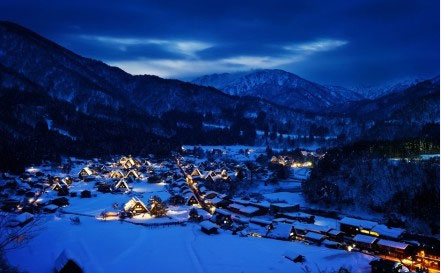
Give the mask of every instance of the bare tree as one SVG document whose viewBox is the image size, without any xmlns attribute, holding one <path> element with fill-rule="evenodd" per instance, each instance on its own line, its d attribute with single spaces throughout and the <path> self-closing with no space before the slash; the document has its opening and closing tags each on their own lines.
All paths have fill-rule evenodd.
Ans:
<svg viewBox="0 0 441 273">
<path fill-rule="evenodd" d="M 32 219 L 21 223 L 17 222 L 17 214 L 10 214 L 2 213 L 0 216 L 0 253 L 4 253 L 13 249 L 16 249 L 21 247 L 31 240 L 33 238 L 43 229 L 41 225 L 43 219 L 38 215 L 33 215 Z"/>
</svg>

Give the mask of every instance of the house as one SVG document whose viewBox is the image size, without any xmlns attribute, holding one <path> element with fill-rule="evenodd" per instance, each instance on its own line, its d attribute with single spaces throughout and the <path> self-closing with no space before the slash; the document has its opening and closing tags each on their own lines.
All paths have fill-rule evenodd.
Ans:
<svg viewBox="0 0 441 273">
<path fill-rule="evenodd" d="M 223 209 L 216 209 L 215 213 L 214 211 L 213 217 L 209 220 L 221 226 L 228 227 L 230 227 L 233 221 L 232 220 L 231 213 Z"/>
<path fill-rule="evenodd" d="M 371 235 L 379 235 L 377 234 L 372 234 L 371 231 L 378 223 L 366 220 L 348 217 L 344 217 L 344 218 L 340 220 L 340 230 L 346 234 L 348 236 L 353 236 L 360 233 L 363 233 Z"/>
<path fill-rule="evenodd" d="M 404 266 L 400 263 L 393 261 L 386 260 L 380 259 L 374 259 L 369 263 L 371 266 L 371 272 L 374 273 L 394 273 L 405 272 L 407 271 L 402 271 L 403 267 Z"/>
<path fill-rule="evenodd" d="M 393 241 L 383 239 L 379 239 L 377 243 L 377 248 L 381 254 L 383 254 L 401 259 L 407 258 L 412 255 L 411 251 L 411 247 L 409 244 Z"/>
<path fill-rule="evenodd" d="M 130 157 L 122 157 L 118 162 L 124 169 L 128 169 L 132 167 L 136 164 L 132 157 L 128 156 Z"/>
<path fill-rule="evenodd" d="M 131 170 L 126 174 L 125 178 L 129 178 L 138 179 L 140 178 L 140 176 L 138 172 L 138 171 L 131 169 L 133 170 Z"/>
<path fill-rule="evenodd" d="M 333 229 L 327 232 L 327 236 L 333 240 L 333 241 L 342 242 L 343 240 L 343 232 L 342 232 L 338 230 Z"/>
<path fill-rule="evenodd" d="M 117 190 L 123 190 L 128 191 L 130 190 L 128 185 L 126 181 L 123 179 L 121 179 L 115 184 L 114 189 Z"/>
<path fill-rule="evenodd" d="M 117 178 L 119 179 L 124 178 L 124 174 L 120 171 L 119 170 L 115 171 L 111 171 L 109 174 L 109 177 L 112 178 Z"/>
<path fill-rule="evenodd" d="M 124 206 L 124 211 L 129 212 L 133 214 L 137 214 L 146 213 L 148 212 L 148 210 L 145 204 L 139 199 L 135 197 L 132 197 Z"/>
<path fill-rule="evenodd" d="M 193 193 L 191 193 L 186 195 L 186 204 L 189 206 L 195 205 L 199 204 L 199 203 L 197 199 Z"/>
<path fill-rule="evenodd" d="M 321 242 L 321 246 L 322 245 L 328 248 L 338 249 L 342 248 L 342 244 L 339 242 L 334 241 L 326 239 L 325 240 Z"/>
<path fill-rule="evenodd" d="M 216 197 L 211 199 L 207 199 L 203 202 L 205 202 L 205 204 L 213 206 L 217 208 L 227 208 L 230 203 L 228 200 L 222 199 L 218 197 Z"/>
<path fill-rule="evenodd" d="M 52 185 L 52 189 L 56 191 L 59 191 L 62 187 L 59 182 L 54 182 Z"/>
<path fill-rule="evenodd" d="M 195 168 L 191 173 L 190 175 L 193 180 L 198 180 L 202 179 L 203 175 L 201 171 L 197 168 Z"/>
<path fill-rule="evenodd" d="M 315 216 L 313 215 L 301 212 L 287 212 L 285 213 L 279 213 L 275 216 L 280 217 L 287 218 L 287 219 L 299 221 L 309 223 L 314 223 L 315 221 Z"/>
<path fill-rule="evenodd" d="M 360 249 L 368 250 L 372 250 L 372 248 L 374 244 L 377 240 L 377 238 L 376 237 L 360 234 L 358 234 L 352 238 L 352 240 L 356 246 Z"/>
<path fill-rule="evenodd" d="M 381 238 L 387 239 L 398 240 L 404 234 L 405 230 L 400 228 L 392 228 L 385 226 L 387 225 L 378 224 L 371 229 L 370 232 L 373 235 L 378 236 Z"/>
<path fill-rule="evenodd" d="M 264 225 L 264 226 L 257 224 L 253 223 L 249 223 L 248 227 L 244 229 L 245 230 L 241 233 L 244 235 L 256 237 L 265 237 L 267 234 L 269 230 L 269 225 Z"/>
<path fill-rule="evenodd" d="M 252 217 L 260 215 L 262 215 L 262 214 L 259 208 L 254 206 L 246 206 L 235 203 L 228 205 L 228 209 L 233 212 L 236 213 L 243 215 L 247 217 Z"/>
<path fill-rule="evenodd" d="M 68 186 L 69 185 L 73 184 L 72 183 L 72 179 L 69 177 L 65 177 L 60 181 L 63 183 Z"/>
<path fill-rule="evenodd" d="M 262 226 L 268 227 L 272 222 L 270 221 L 258 218 L 256 218 L 254 217 L 249 220 L 250 223 L 256 224 Z"/>
<path fill-rule="evenodd" d="M 271 203 L 270 206 L 269 210 L 270 214 L 274 215 L 282 213 L 295 212 L 299 211 L 301 205 L 297 204 L 278 203 Z"/>
<path fill-rule="evenodd" d="M 386 239 L 390 239 L 395 240 L 399 239 L 404 234 L 405 230 L 400 228 L 391 228 L 381 224 L 371 221 L 353 218 L 348 217 L 344 217 L 344 218 L 340 220 L 340 230 L 346 234 L 350 236 L 361 233 L 363 234 L 370 235 Z"/>
<path fill-rule="evenodd" d="M 321 226 L 314 224 L 307 223 L 294 221 L 293 220 L 292 224 L 295 228 L 296 236 L 300 236 L 304 237 L 308 232 L 313 232 L 322 234 L 326 235 L 329 230 L 330 232 L 331 228 L 327 226 Z"/>
<path fill-rule="evenodd" d="M 205 199 L 211 199 L 217 197 L 218 193 L 214 191 L 209 191 L 205 193 L 204 196 Z"/>
<path fill-rule="evenodd" d="M 204 221 L 200 223 L 201 229 L 201 231 L 209 235 L 212 234 L 217 234 L 218 232 L 218 226 L 213 223 L 209 221 Z"/>
<path fill-rule="evenodd" d="M 214 177 L 216 176 L 215 172 L 211 171 L 209 171 L 204 174 L 206 175 L 203 175 L 203 179 L 208 182 L 214 182 Z"/>
<path fill-rule="evenodd" d="M 318 244 L 321 244 L 326 238 L 326 236 L 322 234 L 314 232 L 307 232 L 304 236 L 305 240 Z"/>
<path fill-rule="evenodd" d="M 86 167 L 84 168 L 80 171 L 78 175 L 80 179 L 84 180 L 85 178 L 89 177 L 94 174 L 93 173 L 90 169 L 91 168 Z"/>
<path fill-rule="evenodd" d="M 84 271 L 83 270 L 80 266 L 77 258 L 73 258 L 75 257 L 68 251 L 64 249 L 55 261 L 54 270 L 57 273 L 81 273 Z"/>
<path fill-rule="evenodd" d="M 267 234 L 266 237 L 275 239 L 284 240 L 293 240 L 295 237 L 295 232 L 294 228 L 291 224 L 283 223 L 277 223 L 271 225 Z"/>
<path fill-rule="evenodd" d="M 185 198 L 181 195 L 174 195 L 169 198 L 168 203 L 171 205 L 182 205 L 186 203 L 186 198 Z"/>
</svg>

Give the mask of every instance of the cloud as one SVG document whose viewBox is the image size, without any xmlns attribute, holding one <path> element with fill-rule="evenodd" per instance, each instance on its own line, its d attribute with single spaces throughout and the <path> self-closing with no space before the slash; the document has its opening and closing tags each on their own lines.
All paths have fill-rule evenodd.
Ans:
<svg viewBox="0 0 441 273">
<path fill-rule="evenodd" d="M 253 69 L 262 69 L 275 68 L 307 60 L 308 56 L 318 52 L 330 51 L 348 43 L 347 41 L 339 40 L 331 40 L 329 39 L 295 44 L 279 47 L 278 54 L 270 55 L 246 55 L 228 56 L 216 59 L 206 59 L 200 58 L 197 54 L 204 46 L 208 46 L 211 43 L 201 42 L 193 44 L 189 42 L 183 44 L 173 43 L 172 50 L 176 50 L 180 52 L 185 52 L 187 56 L 192 56 L 193 58 L 170 59 L 162 58 L 158 59 L 152 58 L 142 58 L 134 60 L 107 61 L 111 65 L 117 66 L 132 74 L 152 74 L 167 78 L 185 78 L 198 76 L 202 74 L 214 73 L 243 71 Z M 147 40 L 136 40 L 136 43 L 150 43 L 154 40 L 145 39 Z M 157 43 L 169 46 L 169 41 L 156 41 L 155 39 L 153 43 Z M 132 39 L 123 43 L 135 43 Z"/>
<path fill-rule="evenodd" d="M 357 84 L 361 81 L 366 84 L 415 75 L 428 76 L 439 73 L 439 14 L 440 2 L 407 0 L 321 1 L 282 0 L 268 1 L 261 0 L 247 1 L 222 0 L 215 1 L 193 0 L 187 1 L 151 0 L 119 1 L 97 0 L 56 1 L 38 0 L 22 0 L 18 1 L 0 1 L 0 17 L 20 24 L 82 55 L 112 63 L 123 62 L 132 64 L 136 67 L 123 67 L 129 71 L 156 73 L 150 66 L 164 68 L 156 74 L 179 76 L 179 67 L 193 68 L 204 67 L 210 63 L 222 69 L 237 69 L 257 66 L 281 68 L 319 82 L 337 84 Z M 170 61 L 179 61 L 180 65 L 176 68 L 169 66 Z M 384 70 L 388 73 L 373 73 Z M 193 71 L 182 71 L 187 74 Z"/>
<path fill-rule="evenodd" d="M 114 37 L 94 35 L 79 35 L 78 37 L 82 39 L 95 41 L 109 45 L 113 45 L 117 48 L 122 51 L 126 51 L 130 50 L 130 47 L 141 46 L 146 46 L 155 45 L 163 47 L 164 49 L 173 53 L 178 53 L 190 57 L 195 57 L 197 52 L 207 49 L 215 45 L 205 42 L 190 40 L 168 40 L 162 39 L 140 38 Z"/>
<path fill-rule="evenodd" d="M 349 42 L 344 40 L 338 40 L 326 39 L 324 40 L 320 40 L 311 42 L 296 44 L 283 47 L 287 50 L 303 52 L 305 54 L 317 52 L 322 52 L 332 50 L 345 45 Z"/>
</svg>

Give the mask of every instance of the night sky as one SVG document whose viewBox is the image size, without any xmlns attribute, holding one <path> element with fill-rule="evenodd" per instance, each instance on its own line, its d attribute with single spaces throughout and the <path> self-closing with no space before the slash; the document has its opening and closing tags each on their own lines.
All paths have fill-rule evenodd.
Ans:
<svg viewBox="0 0 441 273">
<path fill-rule="evenodd" d="M 408 0 L 387 1 L 383 0 L 355 1 L 212 1 L 114 1 L 78 0 L 72 1 L 0 0 L 0 18 L 21 24 L 81 55 L 101 60 L 109 64 L 117 66 L 133 74 L 153 74 L 168 78 L 188 79 L 210 73 L 229 72 L 263 68 L 280 68 L 297 74 L 305 78 L 325 84 L 337 84 L 346 86 L 380 84 L 401 79 L 431 77 L 439 74 L 440 47 L 439 0 L 422 1 Z"/>
</svg>

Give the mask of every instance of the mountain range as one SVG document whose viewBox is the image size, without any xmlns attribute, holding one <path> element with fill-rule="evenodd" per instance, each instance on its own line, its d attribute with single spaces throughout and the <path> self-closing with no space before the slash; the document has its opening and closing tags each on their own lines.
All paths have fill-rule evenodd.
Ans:
<svg viewBox="0 0 441 273">
<path fill-rule="evenodd" d="M 345 135 L 348 141 L 357 139 L 379 124 L 393 124 L 402 128 L 412 128 L 410 136 L 418 134 L 425 123 L 439 122 L 439 78 L 423 82 L 378 98 L 370 99 L 350 89 L 336 86 L 323 86 L 282 70 L 261 70 L 239 73 L 210 75 L 195 79 L 192 83 L 149 75 L 133 75 L 99 61 L 83 57 L 15 23 L 1 21 L 0 26 L 0 102 L 2 109 L 0 120 L 0 155 L 16 154 L 15 160 L 25 162 L 43 155 L 68 154 L 78 156 L 90 156 L 123 153 L 157 152 L 163 153 L 183 144 L 216 144 L 253 143 L 257 130 L 306 135 L 320 131 L 332 136 Z M 10 157 L 1 157 L 0 166 L 17 166 L 17 161 L 9 162 Z M 223 125 L 216 130 L 204 128 L 203 123 Z"/>
<path fill-rule="evenodd" d="M 228 94 L 238 96 L 255 96 L 282 105 L 293 108 L 314 111 L 322 111 L 333 106 L 344 103 L 366 99 L 375 99 L 393 93 L 399 93 L 427 79 L 417 79 L 398 81 L 376 86 L 369 86 L 345 87 L 333 85 L 321 85 L 305 79 L 295 74 L 279 69 L 264 69 L 244 72 L 212 74 L 201 76 L 191 81 L 193 83 L 204 86 L 210 86 L 218 89 Z"/>
<path fill-rule="evenodd" d="M 307 80 L 289 72 L 277 69 L 266 69 L 247 72 L 215 74 L 202 76 L 193 80 L 192 82 L 199 85 L 214 87 L 228 94 L 238 96 L 253 96 L 264 99 L 282 105 L 293 108 L 314 111 L 322 110 L 330 106 L 343 102 L 360 100 L 364 97 L 358 93 L 342 87 L 334 86 L 327 87 Z"/>
</svg>

